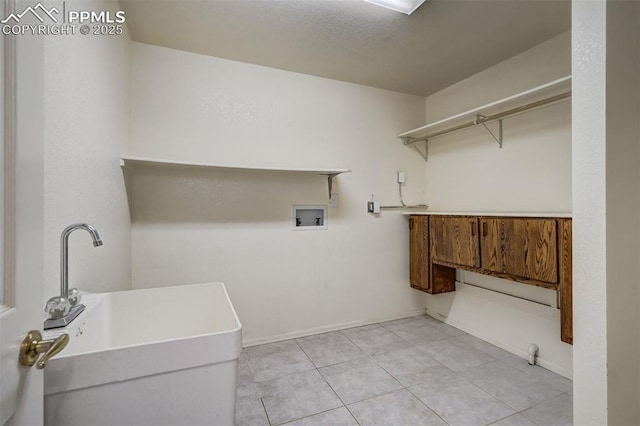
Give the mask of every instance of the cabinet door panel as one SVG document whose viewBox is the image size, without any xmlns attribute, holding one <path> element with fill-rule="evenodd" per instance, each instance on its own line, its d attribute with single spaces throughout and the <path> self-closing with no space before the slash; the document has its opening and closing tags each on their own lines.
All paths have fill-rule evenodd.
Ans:
<svg viewBox="0 0 640 426">
<path fill-rule="evenodd" d="M 571 219 L 558 219 L 559 237 L 559 274 L 560 274 L 558 287 L 559 305 L 561 313 L 561 340 L 572 345 L 573 341 L 572 277 L 572 223 Z"/>
<path fill-rule="evenodd" d="M 447 262 L 470 267 L 480 267 L 478 232 L 478 222 L 476 217 L 464 217 L 430 216 L 430 246 L 433 260 Z"/>
<path fill-rule="evenodd" d="M 480 218 L 480 226 L 481 264 L 483 269 L 551 283 L 558 283 L 557 250 L 557 238 L 556 221 L 551 219 L 495 218 Z"/>
<path fill-rule="evenodd" d="M 428 237 L 429 233 L 428 226 L 428 218 L 425 216 L 418 216 L 416 215 L 409 218 L 410 236 L 410 283 L 412 287 L 425 291 L 429 291 L 429 266 Z"/>
</svg>

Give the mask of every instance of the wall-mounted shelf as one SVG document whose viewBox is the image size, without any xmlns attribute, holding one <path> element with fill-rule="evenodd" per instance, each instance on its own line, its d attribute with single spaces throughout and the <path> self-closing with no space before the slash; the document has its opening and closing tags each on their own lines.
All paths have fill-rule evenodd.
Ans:
<svg viewBox="0 0 640 426">
<path fill-rule="evenodd" d="M 478 125 L 483 125 L 491 134 L 502 148 L 502 120 L 524 112 L 570 99 L 571 95 L 571 76 L 567 76 L 531 89 L 461 113 L 397 135 L 403 140 L 405 145 L 412 145 L 420 141 L 426 141 L 426 151 L 422 154 L 427 160 L 428 150 L 428 140 Z M 486 126 L 487 122 L 499 121 L 499 136 L 494 135 Z"/>
<path fill-rule="evenodd" d="M 329 193 L 329 199 L 331 196 L 333 178 L 339 174 L 351 172 L 351 169 L 308 168 L 269 167 L 264 167 L 207 163 L 178 161 L 151 158 L 128 156 L 123 156 L 120 160 L 121 167 L 141 165 L 150 166 L 173 166 L 220 169 L 259 171 L 286 172 L 294 173 L 313 174 L 327 177 Z"/>
</svg>

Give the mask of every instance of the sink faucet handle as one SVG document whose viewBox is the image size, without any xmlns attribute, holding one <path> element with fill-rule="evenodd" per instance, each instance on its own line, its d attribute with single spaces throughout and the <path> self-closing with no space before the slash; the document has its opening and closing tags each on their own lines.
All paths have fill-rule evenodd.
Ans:
<svg viewBox="0 0 640 426">
<path fill-rule="evenodd" d="M 78 289 L 76 288 L 71 288 L 73 289 L 69 289 L 67 298 L 71 306 L 75 306 L 79 304 L 81 300 L 81 295 Z"/>
<path fill-rule="evenodd" d="M 48 319 L 57 319 L 65 317 L 70 311 L 71 305 L 70 301 L 66 297 L 60 296 L 54 296 L 48 300 L 45 306 L 45 310 Z"/>
</svg>

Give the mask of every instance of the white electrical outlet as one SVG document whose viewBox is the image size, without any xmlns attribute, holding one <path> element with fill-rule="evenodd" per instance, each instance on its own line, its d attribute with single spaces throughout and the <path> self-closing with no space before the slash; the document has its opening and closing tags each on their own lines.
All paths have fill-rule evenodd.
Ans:
<svg viewBox="0 0 640 426">
<path fill-rule="evenodd" d="M 404 183 L 406 179 L 405 174 L 403 171 L 398 171 L 397 174 L 397 182 L 400 183 Z"/>
<path fill-rule="evenodd" d="M 331 193 L 331 197 L 329 203 L 329 207 L 334 207 L 332 208 L 338 207 L 338 193 Z"/>
</svg>

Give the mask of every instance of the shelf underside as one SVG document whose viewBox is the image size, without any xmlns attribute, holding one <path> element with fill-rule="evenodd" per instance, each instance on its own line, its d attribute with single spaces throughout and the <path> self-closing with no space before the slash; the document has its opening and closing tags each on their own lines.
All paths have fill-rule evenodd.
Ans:
<svg viewBox="0 0 640 426">
<path fill-rule="evenodd" d="M 341 168 L 300 168 L 278 167 L 264 167 L 240 165 L 219 164 L 165 160 L 142 157 L 124 156 L 121 159 L 121 166 L 126 167 L 130 165 L 159 166 L 199 167 L 200 168 L 225 169 L 237 170 L 260 171 L 287 172 L 313 174 L 329 176 L 335 176 L 339 174 L 351 172 L 351 169 Z"/>
</svg>

